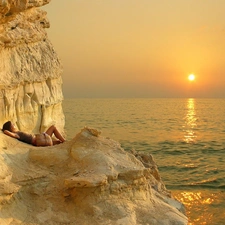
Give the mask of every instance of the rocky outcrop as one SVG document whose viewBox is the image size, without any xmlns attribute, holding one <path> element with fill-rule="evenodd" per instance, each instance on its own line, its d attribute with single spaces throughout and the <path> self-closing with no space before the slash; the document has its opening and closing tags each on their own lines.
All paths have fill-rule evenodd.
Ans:
<svg viewBox="0 0 225 225">
<path fill-rule="evenodd" d="M 118 142 L 102 136 L 97 130 L 85 128 L 73 139 L 60 145 L 49 147 L 34 147 L 23 143 L 2 134 L 0 136 L 4 141 L 0 147 L 0 169 L 1 173 L 0 184 L 0 224 L 17 224 L 30 225 L 35 224 L 42 225 L 53 225 L 66 224 L 87 225 L 91 224 L 96 225 L 148 225 L 182 225 L 187 224 L 187 219 L 183 212 L 183 205 L 171 197 L 170 193 L 166 189 L 159 175 L 154 159 L 150 156 L 145 157 L 136 153 L 136 158 L 134 155 L 124 151 Z M 145 167 L 141 161 L 145 162 Z"/>
<path fill-rule="evenodd" d="M 47 4 L 51 0 L 0 0 L 0 90 L 0 124 L 8 120 L 15 122 L 20 130 L 31 132 L 41 132 L 54 123 L 62 131 L 64 127 L 64 115 L 62 109 L 62 102 L 63 98 L 62 89 L 62 65 L 51 43 L 48 39 L 45 29 L 49 27 L 49 23 L 46 17 L 46 12 L 36 7 Z"/>
</svg>

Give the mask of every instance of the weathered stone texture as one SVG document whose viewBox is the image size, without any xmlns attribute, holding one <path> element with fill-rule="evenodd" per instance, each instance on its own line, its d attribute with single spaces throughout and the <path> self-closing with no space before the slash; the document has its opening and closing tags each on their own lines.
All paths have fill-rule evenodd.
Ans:
<svg viewBox="0 0 225 225">
<path fill-rule="evenodd" d="M 147 168 L 134 155 L 123 150 L 118 142 L 102 136 L 95 129 L 84 128 L 75 138 L 60 145 L 49 147 L 36 147 L 25 144 L 6 136 L 0 133 L 0 138 L 4 137 L 5 142 L 0 147 L 0 169 L 1 173 L 0 182 L 0 224 L 10 225 L 11 224 L 18 224 L 29 225 L 33 224 L 44 225 L 59 225 L 63 224 L 78 225 L 123 225 L 187 225 L 187 219 L 183 212 L 183 205 L 171 197 L 170 193 L 166 189 L 161 179 L 153 158 L 148 156 L 148 166 Z"/>
<path fill-rule="evenodd" d="M 52 0 L 0 0 L 0 18 L 3 17 L 16 13 L 23 11 L 29 8 L 35 7 L 39 7 L 49 3 Z"/>
<path fill-rule="evenodd" d="M 24 131 L 35 132 L 41 132 L 54 123 L 60 130 L 63 130 L 64 124 L 64 116 L 62 110 L 62 102 L 63 98 L 62 89 L 62 65 L 51 43 L 48 39 L 45 28 L 49 28 L 49 23 L 46 17 L 46 12 L 36 7 L 47 4 L 50 0 L 39 0 L 7 1 L 0 0 L 0 61 L 0 124 L 3 124 L 5 121 L 10 120 L 17 124 L 18 128 Z"/>
</svg>

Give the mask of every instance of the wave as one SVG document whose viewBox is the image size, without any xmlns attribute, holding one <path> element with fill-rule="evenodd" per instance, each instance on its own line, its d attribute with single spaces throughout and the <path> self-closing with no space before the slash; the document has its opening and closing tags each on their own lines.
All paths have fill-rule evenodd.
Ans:
<svg viewBox="0 0 225 225">
<path fill-rule="evenodd" d="M 224 178 L 216 179 L 218 178 L 211 178 L 213 179 L 208 179 L 200 181 L 194 182 L 193 182 L 186 184 L 185 183 L 181 184 L 166 185 L 168 189 L 218 189 L 225 190 Z"/>
<path fill-rule="evenodd" d="M 204 190 L 208 189 L 215 190 L 225 190 L 225 185 L 218 185 L 214 186 L 216 185 L 202 184 L 197 184 L 199 185 L 195 184 L 196 185 L 192 184 L 187 184 L 183 185 L 166 185 L 166 188 L 170 190 L 187 190 L 200 189 Z"/>
</svg>

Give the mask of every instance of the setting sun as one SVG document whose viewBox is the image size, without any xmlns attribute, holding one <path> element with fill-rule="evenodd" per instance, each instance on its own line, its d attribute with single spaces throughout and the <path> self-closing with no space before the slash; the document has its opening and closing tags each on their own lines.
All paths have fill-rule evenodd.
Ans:
<svg viewBox="0 0 225 225">
<path fill-rule="evenodd" d="M 194 74 L 190 74 L 188 77 L 188 78 L 190 81 L 194 81 L 195 79 L 195 75 Z"/>
</svg>

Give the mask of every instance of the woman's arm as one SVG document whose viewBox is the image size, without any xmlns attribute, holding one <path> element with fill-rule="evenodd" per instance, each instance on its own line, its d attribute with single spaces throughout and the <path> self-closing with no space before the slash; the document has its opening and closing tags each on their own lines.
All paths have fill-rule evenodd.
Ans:
<svg viewBox="0 0 225 225">
<path fill-rule="evenodd" d="M 2 131 L 5 132 L 3 133 L 11 137 L 18 139 L 20 138 L 18 134 L 11 132 L 7 130 Z"/>
</svg>

